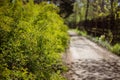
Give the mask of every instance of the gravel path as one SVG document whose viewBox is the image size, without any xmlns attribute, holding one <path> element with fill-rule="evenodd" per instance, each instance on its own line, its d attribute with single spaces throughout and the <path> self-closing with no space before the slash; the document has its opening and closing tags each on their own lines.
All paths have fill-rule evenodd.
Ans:
<svg viewBox="0 0 120 80">
<path fill-rule="evenodd" d="M 68 80 L 120 80 L 120 58 L 117 56 L 111 53 L 105 49 L 99 46 L 95 43 L 91 41 L 84 37 L 80 36 L 78 36 L 76 32 L 72 31 L 69 31 L 70 37 L 71 35 L 70 46 L 68 50 L 67 50 L 66 54 L 63 55 L 63 59 L 66 64 L 67 65 L 69 69 L 64 75 Z"/>
</svg>

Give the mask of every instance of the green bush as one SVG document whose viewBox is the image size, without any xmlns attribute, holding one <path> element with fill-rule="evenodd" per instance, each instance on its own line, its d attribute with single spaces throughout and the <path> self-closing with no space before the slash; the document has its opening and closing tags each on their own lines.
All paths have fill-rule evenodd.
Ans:
<svg viewBox="0 0 120 80">
<path fill-rule="evenodd" d="M 15 0 L 14 2 L 10 3 L 8 2 L 4 4 L 4 5 L 0 7 L 0 45 L 1 43 L 0 50 L 0 70 L 1 74 L 0 75 L 0 79 L 5 80 L 15 80 L 13 79 L 26 80 L 62 80 L 65 78 L 62 78 L 60 74 L 64 69 L 61 59 L 60 53 L 67 47 L 68 41 L 67 27 L 68 26 L 64 25 L 64 22 L 57 13 L 59 10 L 55 5 L 51 4 L 44 3 L 38 4 L 34 4 L 32 0 L 31 0 L 27 3 L 23 4 L 21 0 Z M 60 70 L 59 71 L 59 67 L 56 66 L 60 64 Z"/>
<path fill-rule="evenodd" d="M 112 48 L 112 52 L 117 53 L 115 54 L 120 55 L 120 44 L 116 43 L 118 44 L 115 44 Z"/>
<path fill-rule="evenodd" d="M 78 30 L 76 27 L 75 32 L 76 32 L 80 35 L 83 36 L 87 36 L 87 32 L 84 30 Z M 74 30 L 74 29 L 73 28 L 73 30 Z"/>
</svg>

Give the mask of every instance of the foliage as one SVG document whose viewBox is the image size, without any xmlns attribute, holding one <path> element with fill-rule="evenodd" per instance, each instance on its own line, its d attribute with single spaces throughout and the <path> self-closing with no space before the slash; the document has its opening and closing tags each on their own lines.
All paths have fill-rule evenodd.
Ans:
<svg viewBox="0 0 120 80">
<path fill-rule="evenodd" d="M 101 35 L 99 39 L 101 41 L 105 41 L 105 35 Z"/>
<path fill-rule="evenodd" d="M 51 78 L 49 79 L 52 80 L 67 80 L 61 76 L 60 77 L 60 72 L 59 71 L 56 73 L 52 74 Z"/>
<path fill-rule="evenodd" d="M 68 17 L 66 19 L 67 24 L 69 24 L 70 26 L 71 23 L 76 24 L 80 23 L 79 22 L 84 20 L 85 18 L 85 3 L 84 5 L 85 0 L 79 1 L 81 0 L 76 0 L 73 4 L 73 13 Z"/>
<path fill-rule="evenodd" d="M 0 50 L 0 79 L 5 80 L 32 80 L 52 80 L 57 79 L 55 80 L 60 80 L 64 79 L 60 76 L 61 71 L 65 70 L 64 69 L 64 68 L 61 61 L 60 53 L 67 47 L 68 41 L 67 26 L 63 24 L 65 23 L 63 21 L 57 13 L 59 10 L 57 7 L 52 4 L 43 3 L 39 4 L 34 4 L 32 0 L 31 0 L 27 3 L 23 4 L 24 3 L 20 0 L 15 0 L 14 3 L 7 2 L 2 6 L 0 8 L 0 45 L 1 43 Z M 62 70 L 58 68 L 57 65 L 61 65 Z M 58 70 L 60 71 L 58 74 Z"/>
<path fill-rule="evenodd" d="M 72 19 L 75 24 L 85 20 L 85 17 L 87 17 L 87 20 L 91 20 L 94 19 L 102 17 L 100 18 L 102 18 L 109 15 L 116 15 L 116 13 L 118 10 L 118 0 L 113 0 L 113 2 L 112 2 L 109 0 L 98 0 L 100 1 L 96 0 L 76 0 L 73 5 L 73 12 L 69 17 L 70 17 L 72 16 L 71 15 L 75 15 L 73 16 L 72 17 L 76 19 Z M 86 10 L 88 10 L 87 12 L 86 14 Z M 72 23 L 70 22 L 68 21 L 68 23 Z M 87 6 L 88 3 L 88 8 Z"/>
<path fill-rule="evenodd" d="M 78 34 L 83 36 L 87 36 L 87 32 L 82 30 L 76 30 Z"/>
<path fill-rule="evenodd" d="M 116 44 L 112 47 L 112 52 L 117 53 L 115 54 L 120 55 L 120 44 L 118 43 Z"/>
</svg>

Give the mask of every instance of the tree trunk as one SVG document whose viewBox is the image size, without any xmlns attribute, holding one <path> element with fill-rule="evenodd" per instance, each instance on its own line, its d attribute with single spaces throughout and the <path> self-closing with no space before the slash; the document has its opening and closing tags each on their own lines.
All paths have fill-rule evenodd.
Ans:
<svg viewBox="0 0 120 80">
<path fill-rule="evenodd" d="M 84 24 L 86 30 L 87 28 L 87 20 L 89 8 L 89 2 L 91 1 L 87 0 L 87 3 L 85 16 L 85 23 Z"/>
</svg>

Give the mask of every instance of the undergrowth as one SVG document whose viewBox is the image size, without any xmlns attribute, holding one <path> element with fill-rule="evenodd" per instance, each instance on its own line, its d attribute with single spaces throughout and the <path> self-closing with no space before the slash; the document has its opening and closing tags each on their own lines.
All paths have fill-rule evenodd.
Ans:
<svg viewBox="0 0 120 80">
<path fill-rule="evenodd" d="M 118 43 L 114 45 L 111 50 L 113 52 L 120 56 L 120 43 Z"/>
<path fill-rule="evenodd" d="M 1 6 L 0 7 L 0 45 L 1 43 L 0 50 L 0 80 L 64 80 L 64 78 L 60 75 L 65 69 L 63 64 L 62 63 L 60 53 L 64 51 L 67 46 L 68 42 L 67 26 L 64 23 L 63 19 L 57 14 L 59 10 L 56 6 L 52 4 L 48 4 L 44 2 L 39 4 L 35 4 L 34 5 L 33 0 L 29 0 L 29 2 L 24 2 L 23 4 L 22 0 L 14 0 L 10 4 L 10 0 L 5 0 Z"/>
</svg>

